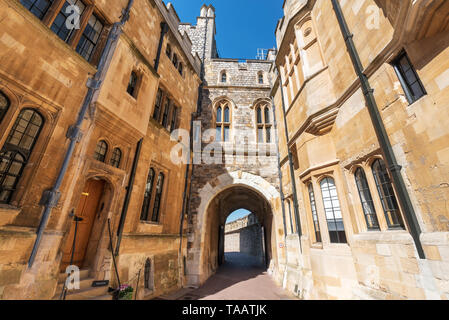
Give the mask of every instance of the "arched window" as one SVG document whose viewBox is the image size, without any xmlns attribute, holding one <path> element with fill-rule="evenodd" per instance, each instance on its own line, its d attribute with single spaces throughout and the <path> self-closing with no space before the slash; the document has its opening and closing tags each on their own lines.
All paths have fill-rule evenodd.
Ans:
<svg viewBox="0 0 449 320">
<path fill-rule="evenodd" d="M 257 123 L 259 124 L 263 124 L 262 114 L 262 110 L 259 106 L 257 109 Z"/>
<path fill-rule="evenodd" d="M 6 113 L 9 108 L 10 103 L 8 98 L 0 91 L 0 122 L 2 121 Z"/>
<path fill-rule="evenodd" d="M 325 177 L 320 183 L 328 228 L 331 243 L 347 243 L 341 209 L 336 186 L 334 181 L 335 180 L 329 177 Z"/>
<path fill-rule="evenodd" d="M 144 272 L 144 288 L 149 290 L 153 290 L 153 283 L 152 268 L 151 264 L 152 266 L 151 260 L 148 258 L 145 263 Z"/>
<path fill-rule="evenodd" d="M 149 173 L 147 177 L 147 181 L 145 189 L 144 199 L 141 211 L 141 215 L 140 220 L 144 221 L 148 220 L 149 210 L 151 202 L 153 186 L 154 182 L 155 172 L 156 171 L 152 168 L 151 167 Z"/>
<path fill-rule="evenodd" d="M 153 212 L 151 221 L 154 222 L 159 222 L 160 205 L 161 205 L 162 194 L 163 190 L 164 182 L 165 177 L 163 173 L 160 173 L 158 177 L 158 178 L 156 186 L 156 191 L 153 209 Z"/>
<path fill-rule="evenodd" d="M 10 132 L 0 153 L 0 203 L 9 203 L 16 188 L 24 168 L 28 162 L 35 143 L 38 138 L 44 123 L 43 117 L 36 111 L 32 109 L 23 109 L 16 120 Z"/>
<path fill-rule="evenodd" d="M 170 44 L 167 44 L 166 49 L 166 54 L 171 60 L 172 50 Z"/>
<path fill-rule="evenodd" d="M 226 71 L 222 71 L 221 76 L 221 81 L 222 83 L 226 83 L 227 81 L 227 75 Z"/>
<path fill-rule="evenodd" d="M 222 122 L 222 109 L 223 108 L 219 107 L 217 109 L 217 121 L 215 122 L 220 123 Z"/>
<path fill-rule="evenodd" d="M 318 243 L 322 242 L 320 229 L 317 212 L 315 197 L 312 183 L 309 183 L 308 188 L 309 197 L 311 208 L 313 221 L 315 234 L 315 241 Z"/>
<path fill-rule="evenodd" d="M 94 155 L 94 159 L 95 159 L 101 162 L 105 162 L 106 155 L 108 150 L 108 146 L 106 142 L 107 141 L 101 140 L 97 143 L 96 149 Z"/>
<path fill-rule="evenodd" d="M 138 96 L 137 95 L 137 90 L 138 76 L 136 72 L 132 70 L 131 74 L 127 89 L 128 94 L 134 97 Z"/>
<path fill-rule="evenodd" d="M 220 104 L 221 105 L 217 108 L 216 127 L 216 141 L 218 142 L 222 141 L 224 142 L 228 142 L 230 138 L 230 110 L 229 106 L 227 102 L 224 102 Z"/>
<path fill-rule="evenodd" d="M 256 107 L 257 134 L 257 139 L 258 143 L 270 143 L 272 142 L 271 135 L 271 129 L 272 129 L 270 117 L 270 108 L 266 105 L 260 105 Z"/>
<path fill-rule="evenodd" d="M 393 187 L 386 168 L 384 160 L 378 159 L 373 163 L 372 168 L 374 177 L 378 191 L 382 204 L 385 216 L 389 228 L 404 228 L 403 220 L 402 219 L 396 197 L 394 193 Z"/>
<path fill-rule="evenodd" d="M 121 167 L 120 166 L 122 154 L 121 150 L 119 148 L 115 148 L 113 151 L 112 156 L 110 162 L 111 165 L 117 168 Z"/>
<path fill-rule="evenodd" d="M 261 71 L 258 75 L 258 83 L 260 84 L 264 84 L 264 77 L 262 72 Z"/>
<path fill-rule="evenodd" d="M 230 118 L 229 107 L 225 107 L 224 112 L 224 122 L 228 123 L 230 122 Z"/>
<path fill-rule="evenodd" d="M 368 230 L 378 230 L 380 229 L 378 221 L 376 214 L 374 205 L 369 187 L 364 170 L 362 168 L 358 168 L 355 173 L 355 178 L 363 210 Z"/>
<path fill-rule="evenodd" d="M 271 123 L 270 118 L 270 116 L 269 111 L 270 111 L 268 107 L 267 106 L 264 110 L 265 112 L 265 122 L 266 124 L 270 124 Z"/>
</svg>

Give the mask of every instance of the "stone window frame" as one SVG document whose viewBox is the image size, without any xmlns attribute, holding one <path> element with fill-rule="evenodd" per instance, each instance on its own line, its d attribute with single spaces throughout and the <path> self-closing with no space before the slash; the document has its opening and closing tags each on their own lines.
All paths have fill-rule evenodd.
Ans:
<svg viewBox="0 0 449 320">
<path fill-rule="evenodd" d="M 0 109 L 0 124 L 1 124 L 3 120 L 6 116 L 10 108 L 11 103 L 9 98 L 8 98 L 7 94 L 3 93 L 2 89 L 1 91 L 0 89 L 0 96 L 4 98 L 6 105 L 5 103 L 4 108 Z"/>
<path fill-rule="evenodd" d="M 390 63 L 394 69 L 409 104 L 410 105 L 418 101 L 427 95 L 427 92 L 416 69 L 410 59 L 410 58 L 405 49 L 402 49 Z M 406 64 L 408 64 L 409 69 L 405 71 L 400 61 L 404 59 Z M 414 91 L 411 87 L 416 84 L 420 92 L 415 96 Z M 410 72 L 409 76 L 406 75 Z M 412 77 L 415 80 L 411 80 Z"/>
<path fill-rule="evenodd" d="M 219 76 L 218 82 L 222 84 L 228 84 L 229 82 L 229 74 L 227 70 L 225 69 L 224 69 L 220 71 Z M 225 77 L 225 81 L 223 81 L 223 76 Z"/>
<path fill-rule="evenodd" d="M 57 123 L 58 115 L 61 109 L 55 109 L 42 102 L 32 102 L 29 100 L 22 101 L 18 99 L 19 94 L 0 84 L 0 91 L 6 96 L 9 101 L 9 107 L 3 118 L 0 122 L 0 150 L 2 149 L 12 127 L 23 109 L 32 109 L 37 111 L 44 119 L 44 124 L 41 130 L 39 137 L 35 142 L 33 149 L 29 157 L 27 165 L 23 170 L 20 179 L 16 185 L 16 189 L 9 202 L 10 207 L 20 208 L 24 204 L 27 199 L 27 194 L 34 182 L 37 175 L 40 175 L 41 170 L 38 169 L 44 156 L 52 134 L 55 129 Z"/>
<path fill-rule="evenodd" d="M 214 129 L 217 130 L 220 126 L 221 133 L 221 137 L 220 141 L 216 141 L 216 133 L 215 136 L 214 141 L 219 143 L 232 142 L 232 134 L 233 112 L 233 108 L 234 104 L 229 99 L 225 98 L 220 98 L 214 103 L 213 110 L 214 113 L 213 116 Z M 229 122 L 224 121 L 225 119 L 225 111 L 226 107 L 229 108 Z M 228 128 L 229 132 L 229 139 L 225 142 L 224 139 L 225 128 Z M 218 121 L 217 117 L 218 111 L 220 107 L 222 108 L 221 113 L 221 121 Z"/>
<path fill-rule="evenodd" d="M 383 157 L 379 154 L 375 154 L 369 156 L 354 164 L 347 170 L 347 179 L 349 182 L 349 187 L 352 193 L 357 195 L 354 207 L 357 224 L 358 224 L 360 233 L 365 233 L 397 231 L 406 231 L 407 227 L 404 222 L 405 221 L 403 211 L 398 201 L 398 204 L 400 217 L 404 224 L 404 228 L 389 227 L 387 221 L 382 203 L 374 176 L 372 167 L 375 161 L 380 160 L 384 161 Z M 372 197 L 374 208 L 379 226 L 379 229 L 370 230 L 367 225 L 361 201 L 359 196 L 356 182 L 354 178 L 356 171 L 360 168 L 364 171 L 370 192 Z M 394 194 L 397 201 L 397 193 L 394 184 L 391 183 Z M 387 170 L 391 182 L 391 173 Z"/>
<path fill-rule="evenodd" d="M 121 148 L 117 146 L 115 146 L 112 150 L 111 156 L 109 160 L 109 164 L 114 167 L 118 169 L 120 169 L 123 162 L 123 152 Z M 117 160 L 117 156 L 118 154 L 118 158 Z"/>
<path fill-rule="evenodd" d="M 95 143 L 95 148 L 93 154 L 93 158 L 97 161 L 104 163 L 107 163 L 107 159 L 109 151 L 109 145 L 110 145 L 106 139 L 102 138 L 101 138 L 99 139 L 98 139 L 96 145 Z M 102 151 L 104 149 L 104 154 L 101 154 L 97 151 Z M 103 149 L 102 145 L 101 147 L 100 144 L 104 144 L 105 146 Z M 102 159 L 97 158 L 101 155 Z"/>
<path fill-rule="evenodd" d="M 129 79 L 129 82 L 128 82 L 126 91 L 130 97 L 131 97 L 135 100 L 137 100 L 140 89 L 142 82 L 143 76 L 141 72 L 136 69 L 132 69 Z M 135 78 L 135 82 L 133 86 L 132 85 L 131 87 L 134 76 Z M 131 90 L 132 92 L 129 91 Z"/>
<path fill-rule="evenodd" d="M 312 180 L 304 182 L 306 190 L 305 191 L 308 195 L 305 202 L 308 204 L 306 206 L 312 220 L 312 226 L 313 226 L 311 230 L 313 230 L 311 238 L 314 244 L 322 244 L 322 230 L 319 219 L 318 215 L 317 202 L 316 194 L 314 186 Z M 313 196 L 313 204 L 312 201 L 312 194 Z M 313 205 L 314 208 L 312 208 L 312 203 Z"/>
<path fill-rule="evenodd" d="M 181 108 L 179 103 L 172 97 L 164 87 L 160 86 L 158 89 L 157 95 L 154 104 L 151 120 L 166 130 L 171 133 L 175 129 L 179 127 L 179 121 L 181 112 Z M 167 116 L 165 126 L 163 125 L 164 115 L 167 111 Z M 159 100 L 159 92 L 161 94 L 160 103 L 160 107 L 156 108 Z M 166 110 L 167 106 L 167 99 L 171 101 L 168 106 L 168 110 Z M 155 116 L 157 114 L 155 113 L 157 109 L 159 110 L 156 118 Z M 173 117 L 176 116 L 176 120 L 173 122 Z M 173 123 L 175 125 L 175 128 L 172 128 Z M 175 114 L 174 110 L 178 111 Z"/>
<path fill-rule="evenodd" d="M 169 59 L 171 61 L 173 53 L 172 47 L 171 47 L 170 43 L 167 42 L 165 50 L 165 54 Z"/>
<path fill-rule="evenodd" d="M 62 40 L 56 33 L 52 32 L 57 38 L 70 46 L 76 54 L 92 65 L 96 65 L 99 61 L 101 52 L 102 52 L 106 43 L 106 36 L 111 26 L 100 12 L 95 8 L 95 4 L 90 1 L 80 0 L 85 6 L 79 20 L 80 28 L 73 32 L 66 41 Z M 87 59 L 85 58 L 77 52 L 77 48 L 92 16 L 93 16 L 102 24 L 102 28 L 100 32 L 93 50 Z M 42 18 L 36 16 L 18 1 L 20 6 L 21 4 L 34 18 L 39 20 L 47 27 L 51 30 L 52 25 L 59 14 L 64 5 L 67 0 L 54 0 L 50 6 L 46 11 Z"/>
<path fill-rule="evenodd" d="M 259 71 L 257 74 L 256 80 L 258 85 L 262 85 L 266 84 L 265 77 L 265 73 L 263 71 Z"/>
<path fill-rule="evenodd" d="M 19 189 L 23 184 L 27 168 L 34 159 L 37 145 L 42 137 L 45 129 L 46 128 L 47 118 L 44 113 L 37 108 L 30 106 L 25 106 L 20 108 L 10 123 L 1 140 L 0 149 L 1 152 L 9 152 L 16 153 L 23 159 L 20 163 L 22 164 L 19 171 L 14 174 L 10 173 L 9 177 L 15 177 L 16 179 L 12 188 L 6 190 L 11 192 L 7 200 L 0 203 L 10 205 L 15 199 L 16 201 Z M 13 130 L 16 130 L 22 120 L 27 121 L 20 117 L 27 111 L 32 111 L 38 118 L 39 116 L 41 122 L 37 130 L 34 134 L 34 139 L 32 143 L 28 148 L 20 147 L 19 144 L 8 144 L 7 142 L 10 137 Z M 12 163 L 19 163 L 17 158 L 12 161 Z M 27 123 L 27 127 L 32 124 L 31 119 Z M 20 141 L 25 137 L 27 131 L 25 131 Z M 7 172 L 11 169 L 12 165 L 9 167 Z M 26 135 L 29 137 L 32 135 L 28 134 Z M 8 98 L 8 97 L 5 93 L 4 95 Z"/>
<path fill-rule="evenodd" d="M 308 184 L 311 183 L 314 191 L 317 213 L 321 236 L 321 242 L 314 243 L 310 246 L 315 249 L 338 248 L 349 248 L 352 239 L 354 226 L 350 208 L 346 194 L 345 177 L 339 166 L 339 160 L 335 160 L 310 168 L 299 174 L 299 178 L 301 182 L 298 192 L 302 192 L 303 199 L 309 199 L 308 188 Z M 330 237 L 321 189 L 321 181 L 327 177 L 332 178 L 335 182 L 337 192 L 341 210 L 347 243 L 331 243 Z M 315 231 L 313 222 L 312 215 L 306 213 L 304 225 L 306 226 L 308 237 L 312 238 Z M 306 211 L 310 213 L 311 209 L 309 201 L 305 201 Z"/>
<path fill-rule="evenodd" d="M 341 194 L 338 190 L 336 180 L 333 175 L 324 175 L 317 180 L 317 184 L 319 188 L 321 196 L 321 199 L 325 213 L 327 232 L 331 243 L 336 244 L 348 244 L 348 238 L 346 234 L 346 230 L 343 217 L 343 212 L 341 202 Z M 326 179 L 328 180 L 332 180 L 334 186 L 336 191 L 336 202 L 334 202 L 331 195 L 330 201 L 332 210 L 333 219 L 329 219 L 326 213 L 324 191 L 328 191 L 323 189 L 323 183 Z M 344 239 L 340 236 L 338 228 L 336 231 L 337 241 L 332 241 L 330 232 L 329 227 L 329 223 L 333 220 L 336 227 L 337 227 L 337 219 L 335 215 L 336 208 L 339 209 L 343 226 L 343 230 Z M 337 206 L 337 201 L 338 203 L 338 208 Z"/>
<path fill-rule="evenodd" d="M 142 219 L 143 217 L 142 211 L 144 203 L 145 197 L 144 192 L 142 195 L 141 204 L 141 208 L 139 218 L 140 223 L 156 225 L 163 225 L 164 219 L 165 218 L 166 200 L 169 182 L 169 175 L 170 171 L 163 166 L 153 161 L 148 168 L 146 172 L 145 184 L 146 186 L 147 178 L 152 169 L 154 173 L 151 190 L 150 199 L 147 210 L 146 219 Z M 157 186 L 158 178 L 161 174 L 164 176 L 159 206 L 158 217 L 157 221 L 152 220 L 154 212 L 154 206 L 157 190 L 156 191 Z"/>
<path fill-rule="evenodd" d="M 292 234 L 296 234 L 297 231 L 296 226 L 296 220 L 294 214 L 294 210 L 293 197 L 294 196 L 290 195 L 285 197 L 284 201 L 286 205 L 286 213 L 288 221 L 287 225 L 286 226 L 287 231 L 287 235 Z"/>
<path fill-rule="evenodd" d="M 273 121 L 272 108 L 268 102 L 263 101 L 256 104 L 254 108 L 255 115 L 256 133 L 255 135 L 257 144 L 273 143 Z M 263 133 L 262 141 L 259 141 L 259 136 L 260 138 L 259 131 L 261 128 Z M 259 117 L 258 113 L 260 109 L 262 118 L 262 122 L 259 122 Z M 267 132 L 270 132 L 270 141 L 268 142 L 267 136 Z M 267 112 L 268 109 L 268 114 L 270 118 L 268 123 L 266 119 Z"/>
</svg>

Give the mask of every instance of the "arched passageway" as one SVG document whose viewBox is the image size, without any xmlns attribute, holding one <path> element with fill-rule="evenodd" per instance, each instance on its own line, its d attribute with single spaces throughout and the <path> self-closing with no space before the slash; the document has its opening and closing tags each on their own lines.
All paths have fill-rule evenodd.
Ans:
<svg viewBox="0 0 449 320">
<path fill-rule="evenodd" d="M 276 226 L 280 222 L 275 220 L 274 208 L 279 208 L 279 194 L 273 186 L 259 176 L 239 172 L 221 176 L 212 181 L 204 187 L 202 194 L 195 231 L 192 235 L 187 273 L 190 282 L 187 289 L 168 299 L 174 298 L 183 300 L 212 299 L 255 300 L 266 299 L 273 300 L 290 298 L 274 281 L 267 270 L 277 263 L 279 253 L 276 249 L 277 237 Z M 225 255 L 225 227 L 228 216 L 238 209 L 244 209 L 254 214 L 257 225 L 253 224 L 254 228 L 260 228 L 260 233 L 254 237 L 253 241 L 261 241 L 263 256 L 254 258 L 247 254 L 241 256 L 237 254 Z M 250 253 L 253 248 L 247 248 L 247 249 Z M 252 244 L 244 244 L 250 247 Z"/>
<path fill-rule="evenodd" d="M 246 186 L 234 186 L 224 190 L 215 196 L 207 209 L 207 221 L 205 228 L 204 254 L 206 254 L 205 258 L 212 272 L 216 271 L 218 267 L 224 264 L 226 260 L 225 253 L 225 242 L 225 236 L 226 220 L 231 213 L 242 208 L 247 210 L 254 214 L 257 223 L 250 228 L 255 229 L 247 232 L 251 235 L 243 234 L 244 231 L 236 231 L 241 233 L 242 237 L 239 237 L 238 252 L 252 256 L 258 256 L 263 267 L 268 268 L 268 264 L 272 257 L 271 243 L 272 219 L 273 216 L 270 203 L 258 192 Z M 232 257 L 237 255 L 228 255 L 228 263 Z"/>
<path fill-rule="evenodd" d="M 213 275 L 217 272 L 224 261 L 224 228 L 226 220 L 229 214 L 238 209 L 243 208 L 255 214 L 264 234 L 265 258 L 264 272 L 269 268 L 271 272 L 277 272 L 277 266 L 282 257 L 282 251 L 277 250 L 277 243 L 282 241 L 282 215 L 277 213 L 280 207 L 280 195 L 276 188 L 261 176 L 241 171 L 234 171 L 225 173 L 208 181 L 196 192 L 194 205 L 192 207 L 187 247 L 186 272 L 186 287 L 198 287 L 202 285 Z"/>
</svg>

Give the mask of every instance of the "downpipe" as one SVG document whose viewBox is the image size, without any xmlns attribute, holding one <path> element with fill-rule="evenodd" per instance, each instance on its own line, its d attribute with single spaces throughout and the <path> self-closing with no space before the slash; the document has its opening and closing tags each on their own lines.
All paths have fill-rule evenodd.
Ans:
<svg viewBox="0 0 449 320">
<path fill-rule="evenodd" d="M 281 96 L 283 117 L 285 133 L 286 138 L 289 166 L 291 178 L 292 188 L 294 207 L 294 211 L 298 236 L 299 240 L 300 253 L 302 254 L 302 246 L 301 242 L 302 232 L 299 213 L 299 208 L 297 194 L 296 182 L 294 172 L 293 162 L 291 150 L 288 146 L 290 141 L 288 131 L 288 126 L 286 118 L 286 111 L 285 104 L 283 87 L 282 78 L 280 73 L 278 67 L 276 67 L 277 73 L 279 77 L 279 85 L 281 92 Z"/>
<path fill-rule="evenodd" d="M 39 225 L 37 229 L 37 234 L 28 263 L 28 268 L 32 268 L 42 240 L 43 234 L 47 225 L 52 209 L 57 206 L 61 195 L 59 190 L 61 186 L 71 160 L 76 144 L 82 140 L 82 135 L 81 128 L 88 109 L 92 102 L 94 97 L 100 89 L 107 72 L 119 38 L 123 31 L 122 27 L 129 19 L 129 14 L 134 0 L 129 0 L 127 7 L 123 12 L 120 22 L 116 22 L 113 26 L 109 34 L 105 47 L 101 56 L 97 71 L 93 78 L 89 78 L 86 85 L 88 90 L 81 108 L 78 114 L 77 120 L 75 124 L 69 127 L 67 134 L 67 138 L 71 140 L 65 155 L 62 166 L 59 172 L 54 186 L 49 190 L 44 191 L 41 200 L 39 204 L 44 206 L 43 214 Z"/>
<path fill-rule="evenodd" d="M 426 259 L 425 254 L 420 239 L 421 230 L 419 223 L 403 178 L 401 172 L 402 168 L 398 163 L 393 150 L 375 99 L 373 94 L 374 90 L 371 87 L 368 79 L 363 71 L 364 69 L 357 50 L 353 41 L 353 35 L 350 31 L 338 0 L 332 0 L 332 4 L 344 39 L 356 73 L 359 78 L 361 86 L 366 102 L 373 126 L 375 130 L 381 150 L 395 186 L 399 202 L 404 212 L 404 216 L 409 227 L 411 235 L 413 239 L 420 259 Z"/>
</svg>

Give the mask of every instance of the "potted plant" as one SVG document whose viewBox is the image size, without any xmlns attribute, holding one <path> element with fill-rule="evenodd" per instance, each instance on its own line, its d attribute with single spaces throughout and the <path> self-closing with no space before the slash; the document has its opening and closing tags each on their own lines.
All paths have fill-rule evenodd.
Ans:
<svg viewBox="0 0 449 320">
<path fill-rule="evenodd" d="M 126 284 L 122 284 L 124 285 L 121 285 L 118 291 L 117 298 L 118 296 L 118 300 L 132 300 L 134 288 Z"/>
</svg>

